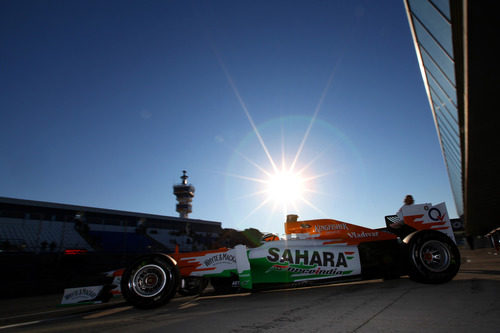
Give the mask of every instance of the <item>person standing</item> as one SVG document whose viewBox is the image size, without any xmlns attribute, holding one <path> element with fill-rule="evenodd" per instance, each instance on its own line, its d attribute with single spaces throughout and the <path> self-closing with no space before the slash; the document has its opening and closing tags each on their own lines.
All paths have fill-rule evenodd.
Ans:
<svg viewBox="0 0 500 333">
<path fill-rule="evenodd" d="M 391 224 L 390 225 L 391 228 L 397 229 L 401 228 L 404 224 L 403 219 L 403 214 L 402 209 L 407 206 L 413 205 L 414 204 L 414 200 L 412 195 L 408 194 L 404 199 L 404 204 L 398 211 L 396 215 L 399 217 L 399 221 Z"/>
</svg>

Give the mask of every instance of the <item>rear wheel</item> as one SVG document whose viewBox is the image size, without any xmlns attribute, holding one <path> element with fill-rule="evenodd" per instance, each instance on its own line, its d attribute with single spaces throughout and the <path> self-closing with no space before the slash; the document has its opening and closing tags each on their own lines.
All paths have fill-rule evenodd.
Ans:
<svg viewBox="0 0 500 333">
<path fill-rule="evenodd" d="M 122 294 L 127 301 L 136 307 L 141 308 L 152 308 L 160 306 L 169 301 L 176 294 L 180 279 L 178 269 L 168 257 L 157 256 L 152 256 L 144 257 L 133 263 L 130 267 L 126 269 L 122 277 L 121 284 Z"/>
<path fill-rule="evenodd" d="M 413 280 L 426 283 L 443 283 L 452 279 L 458 272 L 460 265 L 460 254 L 458 249 L 454 242 L 447 236 L 440 232 L 432 230 L 424 230 L 413 235 L 408 244 L 409 252 L 409 275 Z"/>
</svg>

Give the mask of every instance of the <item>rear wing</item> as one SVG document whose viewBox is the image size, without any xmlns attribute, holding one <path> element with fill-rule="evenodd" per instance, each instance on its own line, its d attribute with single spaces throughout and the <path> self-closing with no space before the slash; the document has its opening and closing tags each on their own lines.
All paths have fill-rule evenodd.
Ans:
<svg viewBox="0 0 500 333">
<path fill-rule="evenodd" d="M 436 230 L 442 232 L 451 238 L 456 244 L 456 242 L 445 203 L 443 202 L 433 206 L 431 203 L 419 204 L 404 206 L 401 209 L 404 224 L 405 224 L 417 230 L 428 230 L 426 229 Z M 386 223 L 387 225 L 400 221 L 398 215 L 390 215 L 385 217 Z"/>
</svg>

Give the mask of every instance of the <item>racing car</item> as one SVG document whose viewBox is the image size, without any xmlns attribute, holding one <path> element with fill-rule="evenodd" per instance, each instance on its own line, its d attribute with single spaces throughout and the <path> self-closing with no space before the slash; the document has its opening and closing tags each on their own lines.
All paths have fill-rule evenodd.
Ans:
<svg viewBox="0 0 500 333">
<path fill-rule="evenodd" d="M 391 228 L 392 223 L 401 222 L 397 215 L 385 216 L 387 228 L 372 229 L 332 219 L 323 219 L 299 221 L 297 215 L 288 215 L 285 224 L 285 236 L 281 239 L 275 235 L 266 235 L 261 245 L 255 248 L 238 245 L 233 248 L 223 248 L 198 252 L 164 254 L 164 253 L 151 254 L 140 258 L 125 270 L 121 279 L 121 293 L 127 301 L 138 308 L 152 308 L 165 304 L 178 292 L 184 295 L 199 293 L 210 283 L 216 291 L 223 292 L 229 290 L 236 285 L 242 290 L 254 291 L 264 288 L 382 278 L 397 278 L 406 274 L 413 280 L 424 283 L 444 283 L 454 278 L 460 268 L 460 256 L 451 226 L 445 203 L 434 205 L 429 203 L 405 206 L 401 209 L 404 228 Z"/>
</svg>

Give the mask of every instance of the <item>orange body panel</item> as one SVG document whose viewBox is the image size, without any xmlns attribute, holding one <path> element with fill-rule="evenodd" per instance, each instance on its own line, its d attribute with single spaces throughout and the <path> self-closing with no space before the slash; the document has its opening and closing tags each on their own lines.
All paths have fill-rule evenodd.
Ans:
<svg viewBox="0 0 500 333">
<path fill-rule="evenodd" d="M 198 272 L 215 270 L 215 267 L 203 268 L 202 259 L 210 255 L 214 255 L 226 253 L 230 250 L 227 248 L 219 248 L 221 249 L 203 251 L 183 253 L 176 252 L 176 253 L 169 254 L 172 258 L 176 260 L 181 276 L 189 276 L 193 275 L 193 272 Z"/>
<path fill-rule="evenodd" d="M 315 220 L 291 222 L 285 222 L 285 231 L 287 235 L 291 235 L 295 234 L 299 239 L 312 239 L 325 240 L 324 244 L 337 244 L 356 245 L 362 242 L 389 240 L 397 239 L 397 235 L 379 230 L 371 229 L 332 219 L 321 219 L 319 220 Z"/>
<path fill-rule="evenodd" d="M 404 223 L 418 230 L 424 230 L 428 229 L 439 230 L 445 230 L 449 228 L 446 224 L 447 223 L 446 221 L 438 222 L 424 223 L 422 219 L 424 215 L 425 214 L 421 214 L 417 215 L 409 216 L 404 216 Z"/>
</svg>

